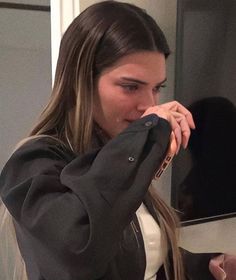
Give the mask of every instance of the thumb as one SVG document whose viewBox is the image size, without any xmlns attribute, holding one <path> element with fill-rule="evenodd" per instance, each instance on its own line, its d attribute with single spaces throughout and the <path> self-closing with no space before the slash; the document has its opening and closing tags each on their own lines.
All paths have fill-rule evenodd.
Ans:
<svg viewBox="0 0 236 280">
<path fill-rule="evenodd" d="M 209 265 L 209 269 L 212 274 L 215 278 L 217 280 L 225 280 L 227 276 L 225 272 L 222 267 L 224 262 L 224 255 L 222 254 L 210 260 Z"/>
</svg>

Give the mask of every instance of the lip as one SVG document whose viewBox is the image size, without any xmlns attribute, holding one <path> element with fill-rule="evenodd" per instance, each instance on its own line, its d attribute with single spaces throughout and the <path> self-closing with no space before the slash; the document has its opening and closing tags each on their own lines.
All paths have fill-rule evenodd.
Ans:
<svg viewBox="0 0 236 280">
<path fill-rule="evenodd" d="M 124 119 L 128 122 L 133 122 L 138 120 L 140 118 L 137 118 L 133 119 Z"/>
<path fill-rule="evenodd" d="M 132 120 L 126 119 L 125 121 L 129 122 L 130 123 L 134 122 L 136 119 Z"/>
</svg>

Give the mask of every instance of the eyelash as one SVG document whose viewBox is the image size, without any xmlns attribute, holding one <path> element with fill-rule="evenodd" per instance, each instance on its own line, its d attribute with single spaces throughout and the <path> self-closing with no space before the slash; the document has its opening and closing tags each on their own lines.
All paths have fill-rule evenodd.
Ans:
<svg viewBox="0 0 236 280">
<path fill-rule="evenodd" d="M 126 91 L 129 92 L 133 92 L 137 91 L 139 87 L 137 86 L 139 85 L 133 84 L 135 85 L 128 84 L 124 84 L 120 86 Z M 164 84 L 161 85 L 154 88 L 153 92 L 157 94 L 158 93 L 161 91 L 161 88 L 165 88 L 167 86 Z"/>
<path fill-rule="evenodd" d="M 166 84 L 161 84 L 163 85 L 157 86 L 158 87 L 154 88 L 154 92 L 157 93 L 159 93 L 160 92 L 162 88 L 166 88 Z"/>
<path fill-rule="evenodd" d="M 132 92 L 136 91 L 138 89 L 138 85 L 124 84 L 125 85 L 121 85 L 121 86 L 125 91 Z"/>
</svg>

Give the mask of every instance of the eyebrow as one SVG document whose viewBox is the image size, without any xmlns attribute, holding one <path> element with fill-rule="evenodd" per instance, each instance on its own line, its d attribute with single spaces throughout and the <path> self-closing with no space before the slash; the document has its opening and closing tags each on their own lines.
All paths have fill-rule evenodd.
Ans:
<svg viewBox="0 0 236 280">
<path fill-rule="evenodd" d="M 121 77 L 122 80 L 133 82 L 144 85 L 147 85 L 148 83 L 144 81 L 130 77 Z M 164 80 L 158 83 L 157 84 L 156 86 L 162 85 L 163 83 L 167 81 L 167 78 L 164 79 Z"/>
</svg>

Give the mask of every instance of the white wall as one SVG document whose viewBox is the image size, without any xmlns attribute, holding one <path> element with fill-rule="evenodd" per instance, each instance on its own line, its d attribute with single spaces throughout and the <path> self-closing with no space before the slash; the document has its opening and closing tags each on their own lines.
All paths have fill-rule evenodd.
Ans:
<svg viewBox="0 0 236 280">
<path fill-rule="evenodd" d="M 51 88 L 51 67 L 50 12 L 31 11 L 10 9 L 0 9 L 0 24 L 1 28 L 0 53 L 0 169 L 8 158 L 13 148 L 17 142 L 26 136 L 46 102 L 50 94 Z M 34 4 L 49 4 L 49 1 L 35 1 Z"/>
<path fill-rule="evenodd" d="M 182 227 L 180 234 L 180 246 L 181 246 L 193 252 L 222 252 L 236 255 L 236 217 L 232 218 L 224 219 L 205 223 L 198 224 L 190 226 Z"/>
</svg>

